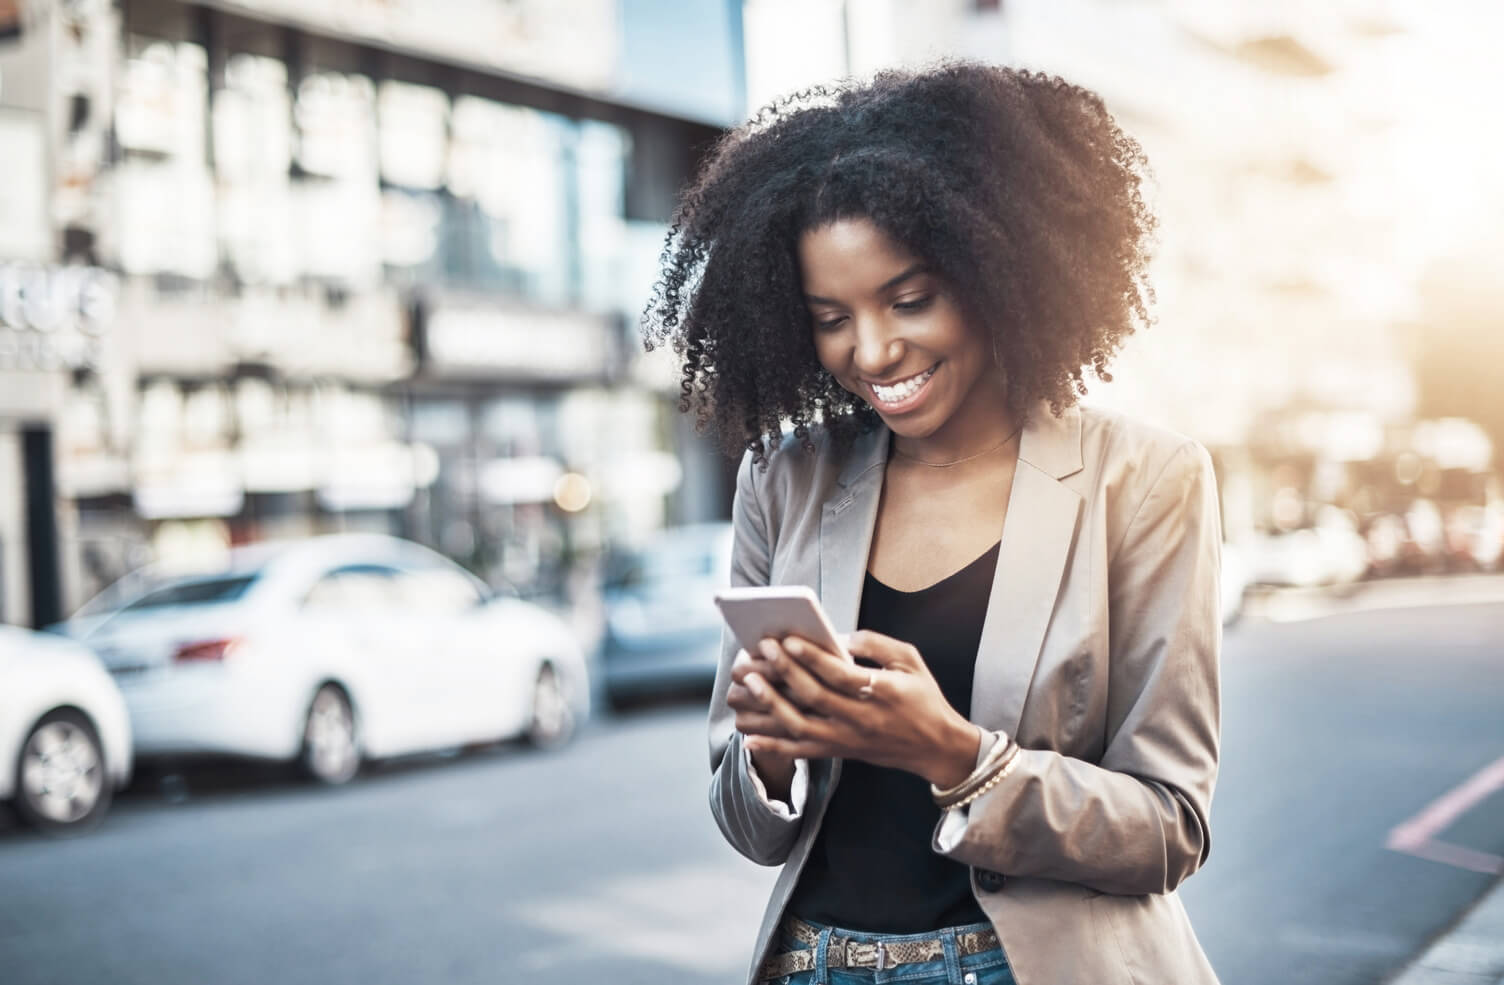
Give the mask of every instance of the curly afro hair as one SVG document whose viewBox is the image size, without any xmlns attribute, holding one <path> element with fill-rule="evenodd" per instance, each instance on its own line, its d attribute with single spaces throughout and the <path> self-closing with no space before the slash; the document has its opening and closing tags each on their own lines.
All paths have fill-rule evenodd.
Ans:
<svg viewBox="0 0 1504 985">
<path fill-rule="evenodd" d="M 811 451 L 810 427 L 818 420 L 841 445 L 880 422 L 874 410 L 838 384 L 817 362 L 796 247 L 802 232 L 840 219 L 865 218 L 932 268 L 950 285 L 967 317 L 990 331 L 995 362 L 1007 381 L 1008 404 L 1021 421 L 1043 400 L 1057 416 L 1086 392 L 1085 369 L 1109 381 L 1108 364 L 1128 335 L 1148 320 L 1152 294 L 1146 275 L 1154 219 L 1140 191 L 1148 169 L 1140 145 L 1121 131 L 1097 95 L 1058 78 L 1011 68 L 953 61 L 922 72 L 884 71 L 868 84 L 845 83 L 810 89 L 776 101 L 723 137 L 680 202 L 661 257 L 662 272 L 642 318 L 647 349 L 668 342 L 683 360 L 680 411 L 695 411 L 698 431 L 712 427 L 730 455 L 749 448 L 756 463 L 765 464 L 767 443 L 776 448 L 786 422 Z"/>
</svg>

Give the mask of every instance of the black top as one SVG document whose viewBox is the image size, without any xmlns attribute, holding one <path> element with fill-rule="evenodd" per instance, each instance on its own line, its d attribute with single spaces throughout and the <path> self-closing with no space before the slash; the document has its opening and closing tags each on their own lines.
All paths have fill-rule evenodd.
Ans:
<svg viewBox="0 0 1504 985">
<path fill-rule="evenodd" d="M 858 931 L 897 934 L 917 933 L 988 920 L 969 889 L 968 867 L 934 852 L 930 842 L 940 814 L 923 777 L 848 759 L 790 903 L 790 911 L 806 920 Z M 920 651 L 950 705 L 969 715 L 974 667 L 997 561 L 998 544 L 946 579 L 917 592 L 901 592 L 866 574 L 857 626 L 909 642 Z"/>
</svg>

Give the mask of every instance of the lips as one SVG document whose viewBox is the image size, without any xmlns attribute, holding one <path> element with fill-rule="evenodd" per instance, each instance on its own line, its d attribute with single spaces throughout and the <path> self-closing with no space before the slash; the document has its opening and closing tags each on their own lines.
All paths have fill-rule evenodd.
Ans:
<svg viewBox="0 0 1504 985">
<path fill-rule="evenodd" d="M 938 363 L 925 371 L 891 385 L 879 385 L 868 381 L 863 383 L 875 407 L 888 412 L 901 412 L 910 409 L 919 402 L 927 391 L 929 382 L 938 368 Z"/>
</svg>

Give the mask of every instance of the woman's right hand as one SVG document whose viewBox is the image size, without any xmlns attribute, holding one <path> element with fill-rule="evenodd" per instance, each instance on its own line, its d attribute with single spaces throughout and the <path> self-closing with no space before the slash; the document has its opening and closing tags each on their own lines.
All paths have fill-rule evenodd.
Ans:
<svg viewBox="0 0 1504 985">
<path fill-rule="evenodd" d="M 787 738 L 772 710 L 772 701 L 776 700 L 775 689 L 780 677 L 770 661 L 760 654 L 750 654 L 745 650 L 739 650 L 732 666 L 732 683 L 727 695 L 727 703 L 735 712 L 735 727 L 744 735 L 765 735 Z M 752 761 L 771 798 L 788 803 L 795 769 L 794 759 L 766 751 L 752 753 Z"/>
</svg>

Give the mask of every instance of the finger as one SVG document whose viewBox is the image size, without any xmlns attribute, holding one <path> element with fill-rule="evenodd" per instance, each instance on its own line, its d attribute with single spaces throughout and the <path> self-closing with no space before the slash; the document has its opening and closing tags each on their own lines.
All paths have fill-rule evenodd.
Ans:
<svg viewBox="0 0 1504 985">
<path fill-rule="evenodd" d="M 829 729 L 822 721 L 807 714 L 799 708 L 787 697 L 775 688 L 767 687 L 765 693 L 756 695 L 766 702 L 768 711 L 777 721 L 783 733 L 793 738 L 823 740 L 828 738 Z"/>
<path fill-rule="evenodd" d="M 779 670 L 783 683 L 780 690 L 788 696 L 797 707 L 819 716 L 847 718 L 855 711 L 852 707 L 859 699 L 857 690 L 830 686 L 790 655 L 779 662 Z M 789 639 L 789 646 L 799 648 L 799 641 Z"/>
<path fill-rule="evenodd" d="M 848 650 L 854 657 L 862 657 L 877 663 L 882 668 L 891 670 L 914 671 L 924 666 L 922 658 L 917 649 L 910 644 L 886 635 L 866 630 L 860 630 L 850 635 L 847 646 Z"/>
<path fill-rule="evenodd" d="M 777 690 L 773 683 L 760 672 L 755 671 L 748 674 L 741 684 L 757 703 L 764 708 L 769 708 L 772 697 L 777 694 Z"/>
<path fill-rule="evenodd" d="M 755 674 L 769 681 L 775 681 L 780 677 L 776 664 L 760 656 L 750 657 L 740 664 L 733 665 L 731 674 L 734 681 L 738 683 L 744 683 L 748 676 Z"/>
<path fill-rule="evenodd" d="M 734 685 L 728 692 L 726 700 L 727 705 L 738 712 L 756 712 L 763 713 L 768 710 L 766 702 L 756 697 L 751 690 L 741 685 Z"/>
<path fill-rule="evenodd" d="M 744 735 L 749 736 L 768 736 L 778 738 L 788 738 L 787 734 L 775 718 L 769 714 L 751 713 L 743 713 L 736 716 L 734 724 L 736 729 Z"/>
<path fill-rule="evenodd" d="M 864 688 L 871 684 L 873 676 L 870 668 L 860 667 L 799 637 L 787 637 L 782 650 L 790 657 L 789 664 L 798 666 L 814 677 L 826 688 L 852 697 L 859 696 Z M 790 666 L 780 665 L 780 671 L 786 679 L 793 671 Z"/>
<path fill-rule="evenodd" d="M 749 751 L 757 755 L 769 755 L 780 758 L 793 759 L 803 758 L 808 759 L 834 758 L 841 756 L 841 751 L 828 742 L 808 739 L 801 740 L 765 734 L 748 735 L 744 742 Z"/>
</svg>

